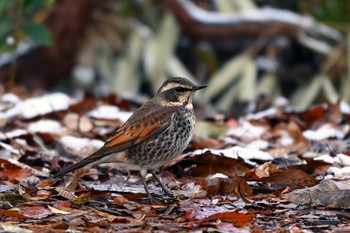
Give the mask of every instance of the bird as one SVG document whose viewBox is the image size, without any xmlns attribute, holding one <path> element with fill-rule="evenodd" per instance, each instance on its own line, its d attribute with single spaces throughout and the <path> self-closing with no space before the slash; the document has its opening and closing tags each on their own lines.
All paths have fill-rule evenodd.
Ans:
<svg viewBox="0 0 350 233">
<path fill-rule="evenodd" d="M 60 171 L 53 176 L 53 179 L 57 179 L 73 171 L 88 165 L 95 165 L 105 163 L 118 163 L 123 167 L 129 170 L 134 170 L 139 172 L 141 176 L 143 185 L 148 198 L 151 203 L 155 202 L 148 188 L 145 178 L 149 171 L 160 185 L 165 195 L 172 197 L 174 196 L 161 181 L 155 172 L 160 167 L 173 160 L 185 150 L 190 142 L 192 137 L 195 125 L 195 116 L 192 103 L 194 94 L 196 91 L 206 87 L 206 85 L 197 85 L 185 78 L 179 77 L 174 77 L 165 81 L 158 90 L 155 96 L 136 110 L 125 123 L 118 128 L 107 140 L 101 148 L 87 157 L 76 163 Z"/>
</svg>

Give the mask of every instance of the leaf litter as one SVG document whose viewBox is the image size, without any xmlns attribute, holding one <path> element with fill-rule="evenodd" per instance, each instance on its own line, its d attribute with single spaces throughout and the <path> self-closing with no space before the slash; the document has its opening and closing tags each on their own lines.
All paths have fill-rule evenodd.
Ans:
<svg viewBox="0 0 350 233">
<path fill-rule="evenodd" d="M 159 171 L 162 179 L 177 197 L 177 201 L 164 198 L 161 190 L 151 176 L 147 176 L 151 192 L 158 197 L 159 203 L 149 204 L 140 179 L 134 172 L 127 171 L 115 164 L 108 164 L 79 170 L 54 183 L 47 178 L 59 170 L 94 152 L 130 115 L 137 106 L 117 96 L 108 96 L 103 99 L 87 97 L 79 102 L 61 93 L 53 93 L 41 97 L 19 96 L 9 92 L 1 97 L 0 110 L 1 133 L 0 138 L 0 212 L 3 231 L 38 232 L 49 228 L 59 231 L 73 229 L 80 231 L 174 231 L 226 231 L 258 232 L 268 229 L 287 231 L 349 229 L 350 188 L 348 180 L 350 176 L 349 130 L 350 116 L 347 105 L 339 101 L 315 106 L 302 112 L 294 110 L 287 105 L 272 108 L 235 119 L 224 119 L 220 117 L 213 119 L 199 118 L 194 138 L 184 153 L 177 159 L 166 165 Z"/>
</svg>

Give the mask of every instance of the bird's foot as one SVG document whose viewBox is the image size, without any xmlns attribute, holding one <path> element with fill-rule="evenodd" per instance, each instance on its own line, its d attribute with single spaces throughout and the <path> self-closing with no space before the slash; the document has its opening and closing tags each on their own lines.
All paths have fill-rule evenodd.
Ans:
<svg viewBox="0 0 350 233">
<path fill-rule="evenodd" d="M 172 202 L 176 202 L 180 200 L 171 192 L 165 194 L 160 196 L 158 195 L 155 196 L 147 195 L 147 197 L 149 204 L 166 203 Z"/>
<path fill-rule="evenodd" d="M 173 192 L 167 189 L 163 189 L 163 191 L 164 195 L 171 198 L 176 199 L 176 197 Z"/>
<path fill-rule="evenodd" d="M 148 197 L 149 204 L 155 204 L 160 202 L 158 201 L 154 198 L 151 196 L 152 197 Z"/>
</svg>

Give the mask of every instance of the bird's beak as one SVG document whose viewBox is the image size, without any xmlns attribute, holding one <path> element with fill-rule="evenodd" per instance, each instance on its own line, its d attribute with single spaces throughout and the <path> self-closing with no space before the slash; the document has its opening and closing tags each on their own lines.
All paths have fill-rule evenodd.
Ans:
<svg viewBox="0 0 350 233">
<path fill-rule="evenodd" d="M 205 85 L 197 85 L 199 86 L 195 86 L 193 89 L 193 91 L 198 91 L 196 90 L 202 89 L 208 87 Z"/>
</svg>

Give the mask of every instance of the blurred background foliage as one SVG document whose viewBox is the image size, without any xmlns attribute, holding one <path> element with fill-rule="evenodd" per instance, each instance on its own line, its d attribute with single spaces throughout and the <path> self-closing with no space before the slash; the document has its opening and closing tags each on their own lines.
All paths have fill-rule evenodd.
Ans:
<svg viewBox="0 0 350 233">
<path fill-rule="evenodd" d="M 208 88 L 197 96 L 196 103 L 211 112 L 221 112 L 231 116 L 235 116 L 290 102 L 293 106 L 303 109 L 317 102 L 342 100 L 350 103 L 350 0 L 312 0 L 306 1 L 284 0 L 136 0 L 122 1 L 112 0 L 100 1 L 94 0 L 78 1 L 73 4 L 68 0 L 0 0 L 0 81 L 5 85 L 10 82 L 38 93 L 50 90 L 58 90 L 67 92 L 77 96 L 82 96 L 88 91 L 100 97 L 112 92 L 127 98 L 134 98 L 140 94 L 153 95 L 162 82 L 172 76 L 183 76 L 196 82 L 208 84 Z"/>
<path fill-rule="evenodd" d="M 0 3 L 0 15 L 1 19 L 0 24 L 0 52 L 14 52 L 21 41 L 22 41 L 27 37 L 39 46 L 42 45 L 50 45 L 52 41 L 50 32 L 47 26 L 43 24 L 45 16 L 52 4 L 53 0 L 39 0 L 35 1 L 29 0 L 2 0 Z"/>
</svg>

